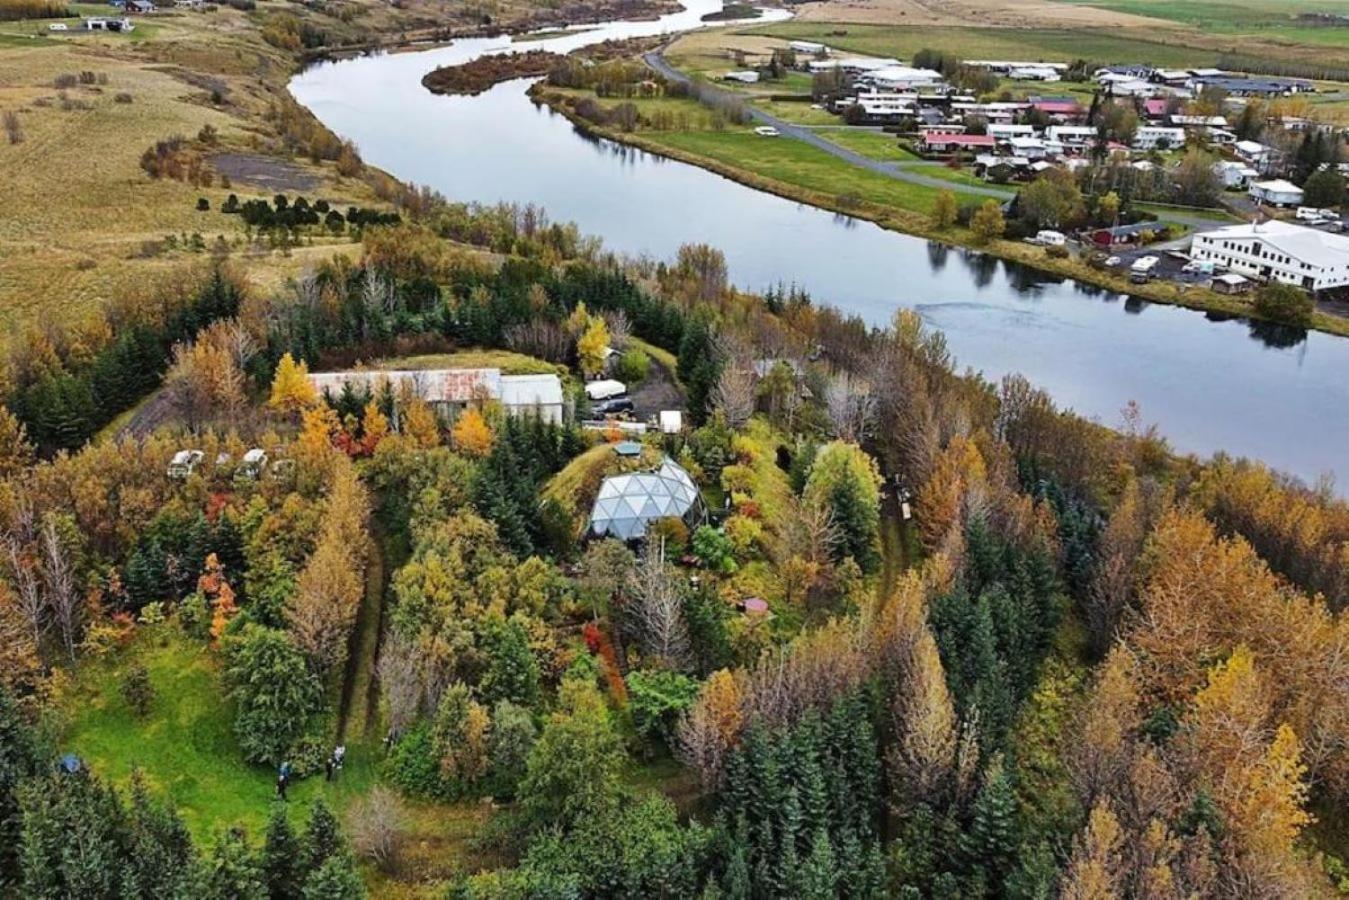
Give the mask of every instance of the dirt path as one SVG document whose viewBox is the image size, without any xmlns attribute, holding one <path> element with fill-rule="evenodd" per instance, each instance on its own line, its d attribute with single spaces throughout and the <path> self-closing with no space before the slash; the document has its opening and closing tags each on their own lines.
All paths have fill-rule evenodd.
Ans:
<svg viewBox="0 0 1349 900">
<path fill-rule="evenodd" d="M 387 575 L 383 547 L 383 536 L 377 524 L 372 527 L 370 538 L 370 554 L 366 575 L 366 589 L 351 638 L 343 683 L 337 728 L 338 742 L 343 743 L 351 737 L 358 740 L 372 737 L 372 728 L 378 720 L 378 694 L 375 669 L 382 637 L 382 622 Z"/>
</svg>

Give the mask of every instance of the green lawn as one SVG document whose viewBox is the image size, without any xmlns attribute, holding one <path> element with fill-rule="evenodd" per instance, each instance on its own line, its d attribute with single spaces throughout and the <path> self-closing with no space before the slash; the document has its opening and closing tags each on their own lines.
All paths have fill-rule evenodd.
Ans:
<svg viewBox="0 0 1349 900">
<path fill-rule="evenodd" d="M 931 211 L 938 190 L 908 183 L 853 166 L 821 150 L 802 142 L 786 138 L 764 138 L 747 131 L 729 130 L 722 132 L 647 132 L 646 137 L 658 144 L 716 160 L 756 175 L 839 197 L 849 197 L 924 213 Z"/>
<path fill-rule="evenodd" d="M 818 132 L 821 136 L 829 141 L 873 159 L 884 161 L 912 161 L 917 159 L 916 155 L 900 145 L 894 135 L 881 132 L 839 128 L 841 129 Z"/>
<path fill-rule="evenodd" d="M 1197 27 L 1203 30 L 1239 33 L 1272 29 L 1332 33 L 1339 30 L 1343 39 L 1344 30 L 1301 26 L 1296 23 L 1294 16 L 1305 11 L 1349 15 L 1349 3 L 1342 0 L 1313 0 L 1305 4 L 1291 4 L 1284 0 L 1172 0 L 1059 0 L 1068 3 L 1168 20 Z"/>
<path fill-rule="evenodd" d="M 753 104 L 768 113 L 789 122 L 805 125 L 835 125 L 840 124 L 841 118 L 826 110 L 812 108 L 811 102 L 797 102 L 758 100 Z"/>
<path fill-rule="evenodd" d="M 907 59 L 919 50 L 926 48 L 950 51 L 964 58 L 1006 58 L 1069 62 L 1082 58 L 1101 63 L 1146 61 L 1161 66 L 1210 66 L 1217 62 L 1217 54 L 1211 51 L 1117 35 L 1104 30 L 1014 29 L 926 26 L 922 27 L 794 22 L 783 22 L 745 29 L 744 33 L 766 34 L 781 38 L 819 41 L 850 52 Z"/>
<path fill-rule="evenodd" d="M 239 822 L 254 836 L 260 833 L 275 797 L 274 773 L 269 767 L 249 765 L 239 754 L 232 730 L 232 710 L 221 689 L 216 655 L 201 644 L 182 635 L 172 624 L 145 628 L 132 647 L 85 663 L 73 683 L 66 708 L 70 718 L 61 749 L 78 754 L 100 775 L 125 786 L 134 768 L 140 768 L 149 785 L 178 808 L 196 838 L 209 838 L 217 829 Z M 289 791 L 289 809 L 297 822 L 302 821 L 313 801 L 322 795 L 338 810 L 375 782 L 378 754 L 353 743 L 348 746 L 348 764 L 338 781 L 327 785 L 321 776 L 296 782 Z M 134 715 L 120 694 L 124 673 L 137 660 L 147 667 L 155 696 L 151 711 L 143 721 Z"/>
</svg>

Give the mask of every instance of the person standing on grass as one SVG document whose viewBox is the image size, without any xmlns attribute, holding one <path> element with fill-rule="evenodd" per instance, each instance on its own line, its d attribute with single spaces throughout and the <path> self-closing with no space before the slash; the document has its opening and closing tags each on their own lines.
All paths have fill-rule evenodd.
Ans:
<svg viewBox="0 0 1349 900">
<path fill-rule="evenodd" d="M 277 779 L 276 786 L 277 795 L 281 801 L 287 801 L 287 794 L 286 794 L 288 778 L 285 774 L 280 774 Z"/>
<path fill-rule="evenodd" d="M 334 757 L 331 756 L 325 760 L 325 781 L 330 782 L 333 780 L 334 770 L 335 766 Z"/>
</svg>

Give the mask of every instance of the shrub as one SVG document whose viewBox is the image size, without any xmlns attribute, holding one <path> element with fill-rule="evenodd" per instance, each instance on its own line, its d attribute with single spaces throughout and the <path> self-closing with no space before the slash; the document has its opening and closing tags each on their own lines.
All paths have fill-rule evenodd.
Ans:
<svg viewBox="0 0 1349 900">
<path fill-rule="evenodd" d="M 144 718 L 148 713 L 153 701 L 153 690 L 146 667 L 139 664 L 132 667 L 123 678 L 122 687 L 122 693 L 128 705 L 136 716 Z"/>
<path fill-rule="evenodd" d="M 643 351 L 639 349 L 630 349 L 622 354 L 617 364 L 615 374 L 618 379 L 629 384 L 638 383 L 646 379 L 649 373 L 650 365 L 649 356 Z"/>
<path fill-rule="evenodd" d="M 18 144 L 24 141 L 24 134 L 21 122 L 16 112 L 9 110 L 3 114 L 3 126 L 10 144 Z"/>
<path fill-rule="evenodd" d="M 131 104 L 133 101 L 133 96 L 128 92 L 119 92 L 113 96 L 114 102 L 120 104 Z"/>
<path fill-rule="evenodd" d="M 657 740 L 670 745 L 676 726 L 682 714 L 692 703 L 699 691 L 699 682 L 685 675 L 669 671 L 634 671 L 628 675 L 627 680 L 633 723 L 638 733 L 648 740 Z"/>
<path fill-rule="evenodd" d="M 692 540 L 692 552 L 711 571 L 727 574 L 735 572 L 737 568 L 732 541 L 724 534 L 712 526 L 702 525 L 695 531 Z"/>
<path fill-rule="evenodd" d="M 1272 282 L 1263 286 L 1257 291 L 1254 302 L 1255 309 L 1260 316 L 1275 321 L 1300 327 L 1308 327 L 1311 323 L 1315 307 L 1312 298 L 1297 287 L 1277 282 Z"/>
<path fill-rule="evenodd" d="M 71 73 L 64 73 L 57 76 L 53 79 L 53 86 L 58 90 L 64 90 L 75 87 L 78 83 L 78 75 Z"/>
<path fill-rule="evenodd" d="M 1056 245 L 1045 246 L 1045 253 L 1049 258 L 1056 259 L 1065 259 L 1069 257 L 1069 252 L 1068 247 Z"/>
<path fill-rule="evenodd" d="M 210 211 L 210 202 L 208 198 L 204 197 L 199 197 L 196 206 L 197 211 L 202 212 Z"/>
</svg>

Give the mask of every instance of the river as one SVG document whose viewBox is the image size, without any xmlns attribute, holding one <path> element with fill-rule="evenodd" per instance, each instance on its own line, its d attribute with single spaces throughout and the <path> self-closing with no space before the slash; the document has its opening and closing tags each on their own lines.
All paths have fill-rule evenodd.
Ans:
<svg viewBox="0 0 1349 900">
<path fill-rule="evenodd" d="M 1207 454 L 1220 450 L 1260 459 L 1309 481 L 1333 473 L 1342 493 L 1349 484 L 1349 340 L 1267 327 L 1143 301 L 1040 273 L 981 254 L 945 247 L 754 190 L 696 167 L 582 135 L 564 118 L 527 100 L 528 79 L 505 82 L 475 97 L 433 96 L 419 81 L 436 66 L 462 63 L 482 54 L 534 48 L 565 52 L 607 39 L 700 28 L 702 14 L 719 9 L 722 0 L 687 0 L 684 11 L 647 22 L 618 22 L 518 43 L 503 37 L 467 39 L 426 51 L 388 53 L 317 64 L 294 78 L 291 93 L 336 133 L 355 142 L 365 160 L 408 182 L 429 185 L 456 201 L 536 203 L 621 252 L 670 258 L 683 242 L 707 242 L 724 250 L 734 282 L 747 290 L 794 282 L 815 298 L 882 325 L 901 307 L 917 308 L 931 325 L 944 331 L 959 361 L 993 379 L 1019 371 L 1063 404 L 1113 427 L 1131 399 L 1179 450 Z"/>
</svg>

